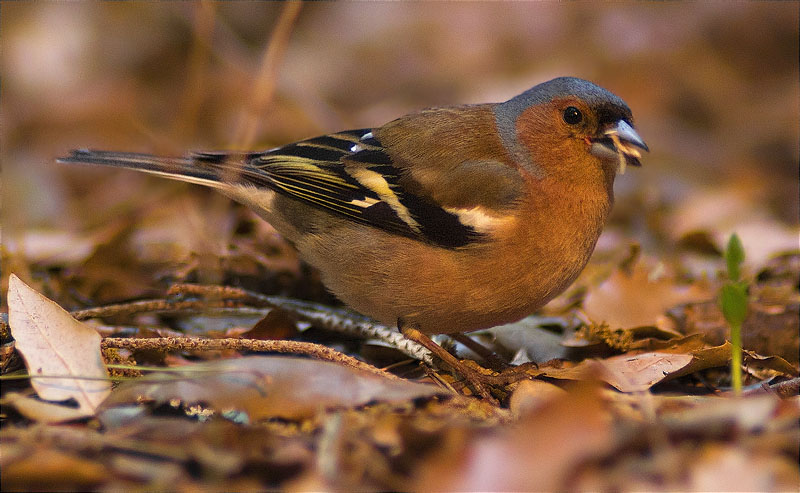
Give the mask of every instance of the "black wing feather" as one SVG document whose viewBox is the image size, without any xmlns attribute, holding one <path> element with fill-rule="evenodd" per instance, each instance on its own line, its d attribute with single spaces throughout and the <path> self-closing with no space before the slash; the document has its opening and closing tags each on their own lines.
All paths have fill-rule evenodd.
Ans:
<svg viewBox="0 0 800 493">
<path fill-rule="evenodd" d="M 313 138 L 261 153 L 248 156 L 247 165 L 267 178 L 268 186 L 278 192 L 311 205 L 344 215 L 353 220 L 397 234 L 428 242 L 446 248 L 457 248 L 481 239 L 482 235 L 469 226 L 462 223 L 456 215 L 446 211 L 426 198 L 408 193 L 400 186 L 402 171 L 394 166 L 391 158 L 368 129 L 359 129 Z M 397 199 L 393 205 L 373 187 L 366 185 L 353 174 L 354 166 L 377 174 L 385 182 L 386 188 Z"/>
</svg>

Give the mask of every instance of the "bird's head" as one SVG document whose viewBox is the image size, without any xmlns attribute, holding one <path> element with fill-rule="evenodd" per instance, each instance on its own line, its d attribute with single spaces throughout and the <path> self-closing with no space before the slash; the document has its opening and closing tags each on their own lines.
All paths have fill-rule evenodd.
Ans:
<svg viewBox="0 0 800 493">
<path fill-rule="evenodd" d="M 627 165 L 640 166 L 641 151 L 649 151 L 647 145 L 634 129 L 631 110 L 622 99 L 610 92 L 588 81 L 571 77 L 561 77 L 538 85 L 495 107 L 496 123 L 503 142 L 508 150 L 531 176 L 541 178 L 550 175 L 570 175 L 577 176 L 592 169 L 602 168 L 613 179 L 614 174 L 624 172 Z"/>
</svg>

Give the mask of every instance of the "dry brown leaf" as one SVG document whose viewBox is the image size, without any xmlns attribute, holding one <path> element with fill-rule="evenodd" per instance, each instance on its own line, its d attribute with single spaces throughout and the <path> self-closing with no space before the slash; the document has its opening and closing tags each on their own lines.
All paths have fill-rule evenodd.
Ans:
<svg viewBox="0 0 800 493">
<path fill-rule="evenodd" d="M 264 340 L 277 340 L 290 339 L 297 336 L 298 332 L 297 325 L 294 319 L 283 310 L 274 309 L 270 311 L 250 328 L 239 335 L 242 338 Z"/>
<path fill-rule="evenodd" d="M 99 304 L 157 295 L 153 288 L 152 273 L 142 263 L 135 250 L 130 243 L 133 232 L 126 229 L 118 232 L 103 243 L 99 243 L 78 270 L 74 272 L 69 282 L 81 295 Z"/>
<path fill-rule="evenodd" d="M 37 490 L 48 491 L 60 490 L 65 491 L 72 490 L 76 491 L 92 489 L 108 477 L 108 469 L 100 463 L 48 448 L 42 447 L 26 458 L 3 466 L 3 491 L 22 490 L 33 491 Z"/>
<path fill-rule="evenodd" d="M 276 416 L 289 419 L 306 417 L 326 408 L 359 406 L 374 401 L 403 401 L 442 394 L 441 390 L 434 386 L 398 380 L 390 380 L 329 362 L 293 357 L 271 356 L 253 356 L 236 359 L 216 361 L 182 367 L 178 375 L 156 375 L 122 386 L 115 390 L 106 402 L 106 407 L 135 402 L 141 397 L 161 402 L 178 399 L 187 404 L 202 402 L 221 410 L 235 409 L 245 411 L 253 421 Z"/>
<path fill-rule="evenodd" d="M 689 464 L 689 489 L 695 491 L 782 491 L 788 485 L 797 485 L 800 480 L 796 464 L 785 457 L 749 450 L 743 450 L 740 446 L 711 443 L 703 446 L 694 461 Z"/>
<path fill-rule="evenodd" d="M 631 345 L 631 349 L 658 351 L 668 353 L 690 353 L 706 349 L 707 345 L 700 334 L 695 334 L 687 336 L 673 339 L 667 341 L 650 339 L 646 339 L 639 341 Z"/>
<path fill-rule="evenodd" d="M 109 393 L 111 385 L 100 352 L 100 335 L 93 329 L 77 321 L 58 305 L 40 294 L 21 281 L 16 275 L 10 274 L 8 296 L 10 330 L 16 341 L 16 347 L 25 360 L 29 373 L 33 376 L 68 376 L 80 378 L 32 378 L 32 387 L 42 399 L 53 401 L 75 399 L 83 416 L 93 415 L 96 409 Z"/>
<path fill-rule="evenodd" d="M 621 355 L 602 360 L 603 366 L 608 376 L 604 380 L 622 392 L 630 392 L 643 391 L 664 380 L 677 371 L 683 368 L 693 360 L 692 355 L 661 352 L 651 352 L 634 355 Z"/>
<path fill-rule="evenodd" d="M 730 360 L 731 354 L 731 347 L 730 343 L 726 341 L 723 345 L 691 351 L 693 358 L 691 362 L 683 368 L 675 372 L 671 377 L 677 377 L 687 375 L 704 369 L 722 367 L 727 366 Z"/>
<path fill-rule="evenodd" d="M 583 385 L 560 398 L 555 399 L 522 418 L 516 425 L 475 441 L 455 454 L 438 457 L 425 463 L 417 484 L 411 490 L 440 491 L 551 491 L 562 489 L 569 478 L 569 474 L 585 461 L 608 453 L 615 446 L 611 415 L 595 386 Z"/>
<path fill-rule="evenodd" d="M 761 380 L 766 380 L 770 378 L 779 376 L 784 377 L 794 377 L 798 376 L 798 369 L 784 359 L 778 356 L 770 356 L 766 357 L 749 351 L 744 351 L 744 366 L 747 371 Z"/>
<path fill-rule="evenodd" d="M 691 407 L 663 413 L 662 422 L 673 432 L 680 432 L 686 434 L 694 434 L 699 433 L 722 436 L 733 431 L 750 432 L 765 428 L 774 419 L 782 405 L 781 398 L 771 394 L 763 394 L 742 399 L 706 398 Z"/>
<path fill-rule="evenodd" d="M 729 365 L 731 354 L 731 343 L 727 341 L 722 345 L 690 351 L 693 358 L 691 363 L 679 371 L 672 375 L 673 378 L 709 368 L 722 367 Z M 798 369 L 785 360 L 777 356 L 769 357 L 763 357 L 749 351 L 745 351 L 744 367 L 752 367 L 753 373 L 764 377 L 773 376 L 793 377 L 798 375 Z"/>
<path fill-rule="evenodd" d="M 699 338 L 695 335 L 674 341 L 673 347 L 667 347 L 662 350 L 635 354 L 628 353 L 603 359 L 587 359 L 573 366 L 540 366 L 536 373 L 552 378 L 572 380 L 601 380 L 623 392 L 633 392 L 646 390 L 660 382 L 706 369 L 726 366 L 730 360 L 731 348 L 729 343 L 714 347 L 698 347 Z M 784 376 L 794 376 L 788 371 L 793 368 L 783 360 L 756 360 L 751 358 L 754 364 L 763 363 Z"/>
<path fill-rule="evenodd" d="M 656 325 L 668 309 L 680 304 L 709 296 L 701 289 L 694 286 L 689 287 L 677 285 L 675 280 L 666 275 L 655 279 L 659 267 L 649 267 L 647 261 L 641 259 L 633 267 L 630 274 L 623 269 L 616 269 L 609 278 L 599 286 L 590 288 L 583 305 L 584 312 L 589 319 L 597 323 L 606 323 L 612 328 L 629 328 L 643 326 Z"/>
<path fill-rule="evenodd" d="M 553 401 L 566 395 L 566 390 L 551 383 L 540 380 L 522 380 L 515 388 L 510 398 L 509 407 L 513 415 L 517 417 L 528 414 L 541 407 Z"/>
<path fill-rule="evenodd" d="M 585 347 L 593 344 L 602 343 L 615 350 L 621 352 L 632 350 L 658 350 L 676 345 L 676 338 L 681 338 L 681 333 L 652 326 L 643 326 L 628 328 L 612 328 L 605 324 L 583 326 L 568 339 L 562 343 L 568 347 Z M 697 337 L 697 342 L 702 348 L 703 344 L 702 338 Z"/>
<path fill-rule="evenodd" d="M 674 354 L 662 352 L 652 352 L 635 355 L 620 355 L 605 359 L 597 359 L 585 360 L 575 366 L 564 368 L 540 368 L 543 375 L 553 378 L 575 380 L 601 380 L 623 392 L 634 392 L 646 390 L 687 366 L 694 358 L 689 354 Z"/>
</svg>

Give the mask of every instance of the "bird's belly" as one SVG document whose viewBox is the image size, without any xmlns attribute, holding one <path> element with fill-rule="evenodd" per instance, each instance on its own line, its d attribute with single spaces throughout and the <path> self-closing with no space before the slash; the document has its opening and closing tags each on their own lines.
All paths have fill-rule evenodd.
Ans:
<svg viewBox="0 0 800 493">
<path fill-rule="evenodd" d="M 356 235 L 342 233 L 341 241 L 316 242 L 313 238 L 300 239 L 297 245 L 303 257 L 320 271 L 325 285 L 347 305 L 361 313 L 387 324 L 395 324 L 399 318 L 415 325 L 424 333 L 451 333 L 477 330 L 515 321 L 527 316 L 568 287 L 584 266 L 589 253 L 581 253 L 580 258 L 560 258 L 552 252 L 537 252 L 536 256 L 527 252 L 520 252 L 503 260 L 474 251 L 434 249 L 413 240 L 391 236 L 392 248 L 378 248 L 373 244 L 360 244 Z"/>
</svg>

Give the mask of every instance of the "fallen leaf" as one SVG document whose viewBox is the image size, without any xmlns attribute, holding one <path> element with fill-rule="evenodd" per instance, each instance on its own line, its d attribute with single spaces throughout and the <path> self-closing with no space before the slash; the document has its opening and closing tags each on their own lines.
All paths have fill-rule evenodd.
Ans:
<svg viewBox="0 0 800 493">
<path fill-rule="evenodd" d="M 80 419 L 86 416 L 86 412 L 82 409 L 37 399 L 14 392 L 10 392 L 4 396 L 4 400 L 15 408 L 21 414 L 29 419 L 40 422 L 50 424 L 60 423 Z"/>
<path fill-rule="evenodd" d="M 771 394 L 763 394 L 740 399 L 715 399 L 699 401 L 703 404 L 684 409 L 663 413 L 661 420 L 671 432 L 675 433 L 723 436 L 734 431 L 742 433 L 753 432 L 764 428 L 766 424 L 775 421 L 775 417 L 781 405 L 781 398 Z"/>
<path fill-rule="evenodd" d="M 99 484 L 108 477 L 108 470 L 105 466 L 98 462 L 82 458 L 76 455 L 42 447 L 33 451 L 32 455 L 3 466 L 3 490 L 10 491 L 16 490 L 41 491 L 65 490 L 84 491 L 93 490 Z"/>
<path fill-rule="evenodd" d="M 580 328 L 568 339 L 562 343 L 568 347 L 585 347 L 593 344 L 602 343 L 617 351 L 622 352 L 634 349 L 645 350 L 656 350 L 673 345 L 676 338 L 681 338 L 681 333 L 652 326 L 642 326 L 627 328 L 613 328 L 605 324 L 590 324 Z M 702 347 L 702 339 L 699 343 Z"/>
<path fill-rule="evenodd" d="M 564 489 L 570 478 L 570 473 L 586 461 L 603 456 L 615 447 L 611 415 L 596 386 L 583 384 L 579 388 L 554 399 L 523 417 L 513 426 L 474 440 L 466 448 L 448 456 L 440 455 L 424 462 L 417 484 L 410 490 L 441 491 L 554 491 Z M 458 462 L 453 464 L 454 456 Z"/>
<path fill-rule="evenodd" d="M 704 445 L 694 461 L 689 466 L 688 475 L 689 479 L 688 490 L 698 491 L 779 491 L 788 484 L 797 485 L 800 478 L 797 472 L 797 463 L 792 464 L 787 458 L 756 451 L 742 450 L 738 445 L 725 445 L 712 443 Z"/>
<path fill-rule="evenodd" d="M 564 320 L 560 318 L 531 316 L 517 322 L 492 328 L 486 331 L 494 337 L 496 345 L 513 354 L 519 354 L 521 350 L 527 358 L 522 360 L 517 359 L 517 363 L 528 361 L 535 361 L 540 362 L 558 358 L 566 358 L 568 350 L 561 343 L 563 338 L 561 333 L 566 330 Z M 558 330 L 550 330 L 551 326 L 557 326 Z"/>
<path fill-rule="evenodd" d="M 264 340 L 275 340 L 290 339 L 297 336 L 298 332 L 296 321 L 285 311 L 277 309 L 271 310 L 248 330 L 238 336 L 242 338 Z"/>
<path fill-rule="evenodd" d="M 16 342 L 16 347 L 25 360 L 29 373 L 33 376 L 44 376 L 48 378 L 32 378 L 32 386 L 41 398 L 48 401 L 62 401 L 74 398 L 78 404 L 78 410 L 85 416 L 91 416 L 110 391 L 111 384 L 101 356 L 100 346 L 101 336 L 93 329 L 77 321 L 58 305 L 40 294 L 21 281 L 16 275 L 10 274 L 8 296 L 10 330 Z M 55 376 L 76 378 L 49 378 Z"/>
<path fill-rule="evenodd" d="M 634 392 L 646 390 L 689 365 L 694 360 L 691 354 L 674 354 L 662 352 L 651 352 L 634 355 L 620 355 L 605 359 L 593 359 L 585 360 L 575 366 L 562 368 L 554 368 L 540 367 L 541 374 L 553 378 L 575 380 L 601 380 L 623 392 Z"/>
<path fill-rule="evenodd" d="M 652 268 L 644 258 L 635 263 L 630 272 L 622 268 L 615 270 L 607 280 L 595 288 L 590 288 L 584 300 L 583 309 L 589 319 L 599 324 L 606 323 L 612 328 L 627 328 L 656 325 L 669 308 L 691 301 L 695 301 L 708 296 L 701 287 L 679 285 L 668 275 L 658 276 L 659 264 Z"/>
<path fill-rule="evenodd" d="M 765 380 L 779 376 L 784 377 L 798 377 L 798 369 L 784 359 L 779 356 L 762 356 L 750 351 L 744 351 L 744 364 L 746 371 L 761 380 Z"/>
<path fill-rule="evenodd" d="M 137 229 L 123 226 L 130 222 L 130 218 L 122 217 L 119 224 L 109 228 L 109 232 L 102 236 L 102 240 L 96 244 L 92 252 L 81 265 L 79 269 L 72 271 L 68 281 L 73 288 L 84 297 L 100 304 L 157 295 L 153 283 L 152 267 L 143 264 L 138 251 L 131 243 L 131 237 Z M 165 263 L 164 259 L 169 257 L 164 256 L 161 261 L 162 265 Z"/>
<path fill-rule="evenodd" d="M 730 342 L 714 347 L 697 347 L 698 337 L 690 336 L 676 341 L 673 347 L 656 351 L 634 354 L 628 353 L 603 359 L 586 359 L 575 365 L 553 366 L 540 365 L 535 374 L 557 379 L 576 380 L 599 380 L 607 383 L 622 392 L 634 392 L 646 390 L 658 383 L 706 369 L 727 366 L 731 355 Z M 770 360 L 770 364 L 774 367 L 783 369 L 792 368 L 787 364 Z"/>
<path fill-rule="evenodd" d="M 517 417 L 531 413 L 535 410 L 544 406 L 553 401 L 566 395 L 568 393 L 561 388 L 551 383 L 540 380 L 522 380 L 514 390 L 510 398 L 509 407 L 513 415 Z"/>
<path fill-rule="evenodd" d="M 184 366 L 177 373 L 153 375 L 122 386 L 115 390 L 106 402 L 105 407 L 137 402 L 142 398 L 162 403 L 178 398 L 186 404 L 203 402 L 218 410 L 235 409 L 245 411 L 252 422 L 277 416 L 288 419 L 306 417 L 327 408 L 360 406 L 373 401 L 403 401 L 442 394 L 441 390 L 431 385 L 388 379 L 333 363 L 296 357 L 270 356 L 251 356 L 237 359 L 216 361 Z"/>
<path fill-rule="evenodd" d="M 632 344 L 631 348 L 633 349 L 665 352 L 670 353 L 691 353 L 702 350 L 708 347 L 701 334 L 694 334 L 688 336 L 671 339 L 666 341 L 653 339 L 645 339 Z"/>
<path fill-rule="evenodd" d="M 693 356 L 689 354 L 678 354 L 662 352 L 652 352 L 633 355 L 620 355 L 602 360 L 607 376 L 604 380 L 622 392 L 630 392 L 643 391 L 662 381 L 677 371 L 683 368 L 693 360 Z"/>
<path fill-rule="evenodd" d="M 675 372 L 670 376 L 675 378 L 710 368 L 724 367 L 728 365 L 731 357 L 731 344 L 726 341 L 723 345 L 695 350 L 690 353 L 693 357 L 692 361 L 687 365 L 681 369 Z"/>
</svg>

